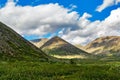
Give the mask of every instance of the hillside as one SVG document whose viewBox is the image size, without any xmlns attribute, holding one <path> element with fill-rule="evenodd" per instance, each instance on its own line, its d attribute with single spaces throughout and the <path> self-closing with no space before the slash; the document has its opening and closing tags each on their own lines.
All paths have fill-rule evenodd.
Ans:
<svg viewBox="0 0 120 80">
<path fill-rule="evenodd" d="M 85 51 L 86 51 L 84 47 L 85 46 L 83 46 L 79 44 L 73 44 L 74 46 Z"/>
<path fill-rule="evenodd" d="M 42 39 L 37 39 L 31 40 L 29 41 L 37 47 L 40 48 L 43 44 L 47 42 L 49 40 L 46 38 L 40 38 Z"/>
<path fill-rule="evenodd" d="M 49 40 L 42 46 L 41 46 L 40 50 L 41 49 L 46 53 L 50 55 L 54 55 L 54 57 L 61 58 L 65 58 L 65 57 L 69 58 L 67 57 L 74 58 L 86 58 L 91 54 L 89 54 L 86 52 L 78 48 L 67 42 L 59 37 L 56 36 L 54 37 Z"/>
<path fill-rule="evenodd" d="M 115 56 L 120 56 L 120 36 L 106 36 L 108 37 L 104 37 L 98 38 L 91 42 L 87 45 L 86 44 L 85 48 L 88 52 L 93 53 L 99 55 Z"/>
<path fill-rule="evenodd" d="M 36 59 L 45 59 L 49 57 L 40 50 L 29 42 L 23 38 L 18 34 L 14 31 L 4 24 L 0 22 L 0 59 L 4 60 L 8 60 L 13 59 L 22 60 L 27 59 L 25 60 Z"/>
</svg>

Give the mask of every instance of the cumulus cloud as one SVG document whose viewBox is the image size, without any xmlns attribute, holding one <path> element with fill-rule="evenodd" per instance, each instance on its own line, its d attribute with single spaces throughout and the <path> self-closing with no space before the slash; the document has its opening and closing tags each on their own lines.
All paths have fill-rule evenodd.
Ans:
<svg viewBox="0 0 120 80">
<path fill-rule="evenodd" d="M 120 0 L 116 0 L 115 2 L 116 4 L 120 3 Z"/>
<path fill-rule="evenodd" d="M 120 0 L 103 0 L 103 4 L 98 6 L 96 10 L 96 11 L 100 12 L 104 10 L 106 8 L 111 6 L 116 5 L 119 3 L 120 3 Z"/>
<path fill-rule="evenodd" d="M 1 21 L 8 25 L 13 29 L 15 30 L 22 35 L 26 34 L 29 35 L 39 35 L 39 36 L 49 33 L 54 33 L 56 30 L 57 29 L 65 27 L 70 27 L 74 25 L 75 27 L 76 21 L 79 17 L 79 16 L 76 11 L 72 11 L 69 9 L 65 8 L 62 6 L 56 3 L 57 4 L 49 3 L 51 4 L 39 5 L 34 7 L 30 6 L 23 6 L 25 7 L 18 5 L 16 7 L 15 2 L 12 1 L 14 0 L 9 0 L 7 4 L 6 3 L 5 7 L 1 8 L 0 11 L 0 21 Z"/>
</svg>

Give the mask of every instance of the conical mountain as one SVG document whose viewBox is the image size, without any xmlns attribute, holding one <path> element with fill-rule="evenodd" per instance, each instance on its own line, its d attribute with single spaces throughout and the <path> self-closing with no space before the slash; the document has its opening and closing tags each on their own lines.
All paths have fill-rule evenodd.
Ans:
<svg viewBox="0 0 120 80">
<path fill-rule="evenodd" d="M 46 53 L 50 55 L 54 55 L 65 56 L 70 56 L 71 55 L 72 56 L 77 55 L 82 56 L 79 58 L 85 58 L 89 56 L 90 54 L 76 47 L 64 40 L 57 36 L 54 37 L 49 40 L 42 46 L 41 46 L 40 50 L 41 49 Z"/>
<path fill-rule="evenodd" d="M 46 38 L 40 38 L 42 39 L 37 39 L 31 40 L 29 41 L 37 47 L 40 48 L 43 44 L 47 42 L 49 40 Z"/>
<path fill-rule="evenodd" d="M 32 44 L 26 40 L 18 34 L 13 30 L 4 24 L 0 22 L 0 59 L 5 60 L 15 59 L 22 60 L 27 59 L 25 60 L 36 59 L 46 59 L 49 57 L 45 54 L 40 50 Z"/>
<path fill-rule="evenodd" d="M 88 52 L 93 53 L 97 55 L 101 55 L 112 56 L 120 56 L 120 36 L 105 36 L 107 37 L 102 37 L 98 38 L 91 42 L 87 45 L 86 44 L 85 48 Z"/>
</svg>

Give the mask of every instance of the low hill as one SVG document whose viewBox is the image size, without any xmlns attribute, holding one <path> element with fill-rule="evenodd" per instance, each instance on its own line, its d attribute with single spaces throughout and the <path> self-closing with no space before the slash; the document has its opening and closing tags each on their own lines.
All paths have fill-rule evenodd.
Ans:
<svg viewBox="0 0 120 80">
<path fill-rule="evenodd" d="M 57 36 L 54 37 L 49 40 L 42 46 L 41 46 L 40 50 L 41 49 L 46 53 L 50 55 L 54 55 L 54 57 L 63 58 L 67 57 L 70 58 L 68 57 L 73 58 L 87 58 L 90 54 L 76 47 L 64 40 Z"/>
<path fill-rule="evenodd" d="M 120 56 L 120 36 L 106 36 L 108 37 L 104 37 L 98 38 L 86 45 L 85 48 L 88 52 L 93 53 L 97 55 L 101 55 L 112 56 Z"/>
<path fill-rule="evenodd" d="M 0 59 L 5 60 L 9 60 L 13 59 L 22 60 L 27 59 L 25 60 L 36 59 L 46 59 L 49 57 L 40 50 L 32 44 L 26 40 L 18 34 L 13 30 L 4 24 L 0 22 Z"/>
</svg>

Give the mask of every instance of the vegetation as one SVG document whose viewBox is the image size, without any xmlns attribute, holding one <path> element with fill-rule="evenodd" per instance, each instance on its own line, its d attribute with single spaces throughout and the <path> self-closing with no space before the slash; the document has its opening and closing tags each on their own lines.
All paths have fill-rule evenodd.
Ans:
<svg viewBox="0 0 120 80">
<path fill-rule="evenodd" d="M 7 61 L 0 61 L 0 80 L 120 80 L 120 75 L 119 77 L 120 71 L 120 62 L 118 61 L 107 61 L 105 62 L 101 61 L 79 60 L 77 64 L 76 62 L 75 64 L 76 60 L 69 60 L 71 61 L 63 62 L 42 62 L 22 61 L 17 61 L 13 62 Z"/>
<path fill-rule="evenodd" d="M 4 24 L 0 23 L 0 80 L 120 80 L 120 75 L 119 77 L 120 71 L 120 60 L 119 56 L 115 57 L 110 55 L 108 57 L 96 58 L 100 60 L 93 59 L 95 60 L 92 60 L 94 56 L 93 55 L 92 59 L 88 58 L 89 60 L 72 59 L 68 60 L 59 60 L 48 56 L 36 47 L 34 46 L 23 38 L 18 34 Z M 60 50 L 55 51 L 58 53 L 60 54 L 59 51 L 63 50 L 62 55 L 64 51 L 70 53 L 74 53 L 80 52 L 80 54 L 88 55 L 89 54 L 77 48 L 70 44 L 67 45 L 62 46 L 64 47 L 57 48 Z M 62 39 L 62 43 L 68 43 L 63 40 Z M 52 53 L 54 53 L 55 52 L 53 49 Z M 49 43 L 48 41 L 47 45 Z"/>
</svg>

